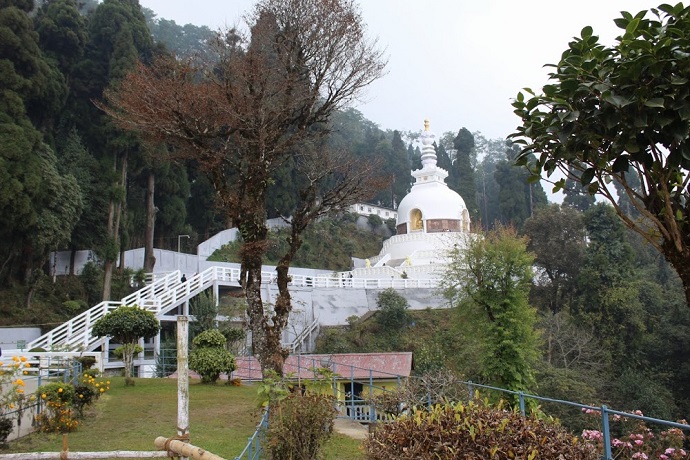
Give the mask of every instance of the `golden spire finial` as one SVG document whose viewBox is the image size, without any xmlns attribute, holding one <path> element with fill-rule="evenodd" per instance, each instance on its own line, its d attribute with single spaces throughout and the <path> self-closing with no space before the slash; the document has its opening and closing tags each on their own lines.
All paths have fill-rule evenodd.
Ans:
<svg viewBox="0 0 690 460">
<path fill-rule="evenodd" d="M 429 126 L 430 124 L 429 119 L 425 119 L 424 122 L 424 131 L 429 131 Z"/>
</svg>

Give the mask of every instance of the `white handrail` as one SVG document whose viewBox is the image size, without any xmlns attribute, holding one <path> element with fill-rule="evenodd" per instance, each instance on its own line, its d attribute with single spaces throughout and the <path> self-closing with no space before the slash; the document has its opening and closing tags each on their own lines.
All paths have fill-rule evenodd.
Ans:
<svg viewBox="0 0 690 460">
<path fill-rule="evenodd" d="M 240 269 L 227 267 L 213 266 L 183 282 L 179 271 L 172 272 L 118 301 L 104 301 L 85 311 L 27 344 L 27 349 L 42 348 L 51 351 L 56 348 L 67 350 L 87 350 L 97 345 L 100 339 L 91 335 L 91 328 L 96 321 L 110 312 L 123 305 L 137 305 L 159 315 L 164 314 L 207 289 L 215 282 L 240 283 Z M 297 287 L 314 288 L 351 288 L 360 289 L 411 288 L 436 288 L 439 284 L 437 279 L 402 279 L 398 278 L 366 279 L 327 275 L 296 275 L 290 275 L 290 285 Z M 293 350 L 303 342 L 306 336 L 319 326 L 315 320 L 289 346 Z M 262 271 L 262 282 L 270 283 L 275 277 L 275 271 Z"/>
</svg>

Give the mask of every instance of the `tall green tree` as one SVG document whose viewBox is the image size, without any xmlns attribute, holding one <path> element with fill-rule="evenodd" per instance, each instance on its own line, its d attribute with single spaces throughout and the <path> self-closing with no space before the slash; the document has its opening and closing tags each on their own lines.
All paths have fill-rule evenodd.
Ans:
<svg viewBox="0 0 690 460">
<path fill-rule="evenodd" d="M 463 127 L 459 131 L 453 141 L 453 145 L 456 153 L 453 169 L 457 178 L 457 187 L 456 191 L 462 196 L 473 221 L 479 218 L 477 194 L 477 189 L 475 177 L 475 172 L 472 166 L 471 159 L 474 154 L 475 143 L 474 136 L 470 131 Z"/>
<path fill-rule="evenodd" d="M 543 311 L 549 311 L 555 314 L 563 310 L 569 311 L 570 306 L 576 293 L 578 277 L 586 248 L 586 233 L 583 216 L 580 212 L 572 208 L 553 204 L 536 210 L 534 215 L 525 221 L 523 232 L 529 237 L 528 250 L 535 254 L 535 266 L 537 273 L 531 295 L 534 305 L 539 307 Z"/>
<path fill-rule="evenodd" d="M 690 70 L 686 53 L 690 36 L 690 8 L 678 3 L 674 6 L 667 4 L 634 15 L 624 11 L 614 22 L 622 30 L 614 46 L 604 46 L 589 25 L 568 46 L 540 94 L 530 90 L 519 94 L 513 105 L 523 125 L 511 136 L 524 147 L 519 159 L 522 164 L 529 164 L 528 155 L 537 155 L 537 160 L 530 169 L 534 175 L 545 173 L 549 176 L 557 170 L 568 176 L 572 168 L 578 171 L 580 183 L 592 194 L 597 194 L 609 201 L 626 226 L 639 233 L 665 257 L 678 273 L 683 283 L 688 306 L 690 302 L 690 202 L 688 183 L 690 179 Z M 642 218 L 631 217 L 619 204 L 611 182 L 616 182 Z M 555 182 L 559 189 L 565 185 L 565 178 Z"/>
<path fill-rule="evenodd" d="M 526 250 L 527 240 L 517 236 L 513 229 L 501 227 L 480 237 L 460 242 L 449 252 L 450 262 L 442 278 L 442 287 L 447 298 L 458 307 L 460 316 L 459 326 L 463 332 L 473 337 L 479 346 L 481 373 L 488 383 L 517 391 L 534 390 L 534 366 L 540 356 L 536 309 L 529 305 L 528 296 L 533 276 L 532 267 L 535 257 Z"/>
<path fill-rule="evenodd" d="M 547 204 L 548 200 L 539 181 L 528 181 L 529 174 L 523 169 L 516 166 L 514 162 L 516 150 L 513 146 L 507 146 L 506 159 L 496 164 L 496 169 L 494 173 L 494 179 L 499 184 L 498 204 L 500 212 L 500 220 L 505 225 L 512 225 L 521 228 L 525 220 L 533 215 L 535 209 Z"/>
<path fill-rule="evenodd" d="M 30 1 L 10 1 L 0 5 L 0 72 L 0 137 L 0 210 L 3 217 L 0 223 L 0 236 L 4 243 L 0 249 L 0 280 L 5 282 L 12 278 L 30 282 L 34 272 L 46 262 L 49 252 L 57 249 L 67 241 L 82 208 L 79 188 L 73 176 L 59 174 L 54 153 L 44 142 L 44 137 L 35 124 L 40 125 L 48 117 L 52 116 L 61 104 L 61 80 L 55 68 L 45 59 L 38 46 L 38 38 L 28 13 L 33 5 Z M 30 304 L 32 289 L 26 302 Z"/>
<path fill-rule="evenodd" d="M 75 67 L 72 100 L 71 121 L 78 129 L 89 152 L 97 158 L 102 168 L 100 176 L 102 189 L 108 193 L 108 205 L 106 209 L 93 209 L 101 213 L 99 231 L 105 235 L 105 245 L 96 249 L 104 262 L 103 299 L 110 299 L 111 280 L 116 260 L 122 247 L 123 224 L 127 217 L 126 201 L 129 164 L 140 165 L 145 151 L 137 136 L 117 129 L 106 116 L 93 105 L 93 100 L 100 100 L 106 88 L 117 85 L 126 74 L 133 69 L 139 59 L 150 62 L 153 50 L 152 39 L 138 0 L 104 0 L 89 18 L 89 36 L 84 57 Z"/>
<path fill-rule="evenodd" d="M 392 149 L 391 154 L 391 165 L 393 180 L 391 185 L 393 198 L 393 202 L 394 208 L 405 197 L 410 190 L 411 174 L 411 167 L 406 148 L 399 131 L 394 130 L 391 145 Z"/>
<path fill-rule="evenodd" d="M 645 331 L 645 312 L 640 299 L 640 285 L 634 275 L 634 250 L 625 237 L 625 228 L 616 216 L 612 207 L 602 202 L 592 207 L 585 215 L 588 242 L 578 280 L 578 287 L 581 293 L 578 305 L 574 305 L 574 316 L 581 322 L 591 327 L 610 353 L 614 361 L 623 366 L 631 364 L 639 364 L 643 347 L 643 335 Z"/>
<path fill-rule="evenodd" d="M 595 202 L 595 197 L 587 192 L 580 182 L 579 178 L 580 174 L 571 168 L 571 175 L 567 177 L 563 191 L 564 195 L 563 204 L 583 212 L 589 209 Z"/>
</svg>

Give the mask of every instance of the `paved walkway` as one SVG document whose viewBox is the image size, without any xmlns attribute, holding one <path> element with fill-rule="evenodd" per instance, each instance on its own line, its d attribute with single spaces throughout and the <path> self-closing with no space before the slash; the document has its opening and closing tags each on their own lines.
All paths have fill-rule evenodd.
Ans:
<svg viewBox="0 0 690 460">
<path fill-rule="evenodd" d="M 363 440 L 367 437 L 368 433 L 368 427 L 349 418 L 343 417 L 337 417 L 334 422 L 334 430 L 339 433 L 350 437 L 359 440 Z"/>
</svg>

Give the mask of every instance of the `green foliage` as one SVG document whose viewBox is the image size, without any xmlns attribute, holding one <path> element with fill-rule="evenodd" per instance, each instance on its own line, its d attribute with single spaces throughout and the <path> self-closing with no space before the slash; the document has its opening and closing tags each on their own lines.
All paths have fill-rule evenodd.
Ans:
<svg viewBox="0 0 690 460">
<path fill-rule="evenodd" d="M 75 389 L 73 385 L 63 382 L 53 382 L 39 387 L 36 391 L 36 395 L 46 402 L 71 404 L 75 398 Z"/>
<path fill-rule="evenodd" d="M 409 320 L 409 316 L 408 312 L 409 306 L 406 299 L 393 288 L 388 288 L 377 295 L 377 305 L 379 309 L 375 318 L 383 331 L 390 332 L 397 332 L 405 328 L 408 324 Z"/>
<path fill-rule="evenodd" d="M 380 216 L 379 216 L 375 214 L 370 214 L 367 218 L 367 220 L 370 226 L 371 226 L 375 229 L 379 227 L 383 224 L 383 221 Z"/>
<path fill-rule="evenodd" d="M 300 460 L 323 459 L 324 455 L 323 450 L 324 444 L 332 435 L 334 418 L 336 414 L 334 397 L 314 393 L 297 391 L 292 393 L 276 405 L 271 407 L 266 449 L 271 459 L 278 460 Z"/>
<path fill-rule="evenodd" d="M 236 367 L 234 358 L 232 354 L 224 348 L 216 347 L 210 347 L 206 348 L 196 348 L 190 353 L 189 360 L 189 368 L 200 375 L 202 383 L 211 384 L 215 384 L 222 373 L 230 374 Z"/>
<path fill-rule="evenodd" d="M 535 179 L 543 172 L 549 176 L 557 170 L 581 184 L 589 194 L 597 194 L 615 205 L 617 198 L 609 184 L 613 183 L 630 200 L 641 217 L 631 219 L 626 213 L 630 206 L 618 208 L 617 213 L 627 225 L 646 239 L 674 266 L 685 286 L 686 302 L 690 304 L 690 267 L 688 253 L 690 245 L 690 213 L 687 183 L 690 170 L 690 93 L 688 86 L 690 71 L 685 50 L 690 39 L 690 9 L 679 3 L 673 6 L 667 4 L 633 15 L 625 11 L 614 22 L 622 31 L 615 45 L 610 47 L 602 44 L 588 25 L 570 42 L 550 76 L 550 82 L 538 93 L 528 89 L 518 94 L 513 106 L 523 123 L 511 137 L 523 146 L 517 162 L 528 167 Z M 554 191 L 566 186 L 566 178 L 555 183 Z"/>
<path fill-rule="evenodd" d="M 530 294 L 530 300 L 540 311 L 558 312 L 569 307 L 576 293 L 578 275 L 581 269 L 586 249 L 586 232 L 582 213 L 572 208 L 554 204 L 536 210 L 533 216 L 526 220 L 523 228 L 525 235 L 529 237 L 527 249 L 535 254 L 536 278 Z"/>
<path fill-rule="evenodd" d="M 288 383 L 285 377 L 281 377 L 274 371 L 269 369 L 265 374 L 257 389 L 257 396 L 259 407 L 265 407 L 277 405 L 289 395 Z"/>
<path fill-rule="evenodd" d="M 535 385 L 532 367 L 539 357 L 539 335 L 536 329 L 536 310 L 528 304 L 528 295 L 531 284 L 534 256 L 526 251 L 526 239 L 518 237 L 512 229 L 502 227 L 481 237 L 467 239 L 464 244 L 456 246 L 449 254 L 451 261 L 442 278 L 442 287 L 446 296 L 453 305 L 459 305 L 458 312 L 462 318 L 457 327 L 480 345 L 481 374 L 490 384 L 518 391 L 527 390 Z"/>
<path fill-rule="evenodd" d="M 494 408 L 478 401 L 466 403 L 435 405 L 429 410 L 418 410 L 409 416 L 402 417 L 391 423 L 380 424 L 364 443 L 367 458 L 373 460 L 401 459 L 428 460 L 440 458 L 455 458 L 461 455 L 466 458 L 505 459 L 513 458 L 555 460 L 567 459 L 578 460 L 598 459 L 597 451 L 583 442 L 579 442 L 571 433 L 554 423 L 531 417 L 526 418 L 513 411 L 506 411 L 500 405 Z"/>
<path fill-rule="evenodd" d="M 216 330 L 207 330 L 197 335 L 193 340 L 193 346 L 200 348 L 224 348 L 226 345 L 226 338 L 220 331 Z"/>
<path fill-rule="evenodd" d="M 225 373 L 230 374 L 236 367 L 233 355 L 225 349 L 226 343 L 226 338 L 219 330 L 207 330 L 196 336 L 193 341 L 194 348 L 190 354 L 189 361 L 189 367 L 196 372 L 202 377 L 202 383 L 208 383 L 215 384 L 221 373 Z"/>
<path fill-rule="evenodd" d="M 97 337 L 110 337 L 116 342 L 121 344 L 134 343 L 141 338 L 148 339 L 156 335 L 160 329 L 160 323 L 153 312 L 140 308 L 136 306 L 122 306 L 104 316 L 95 322 L 92 329 L 92 334 Z"/>
<path fill-rule="evenodd" d="M 294 266 L 334 270 L 349 270 L 352 264 L 351 257 L 365 258 L 381 250 L 381 239 L 377 236 L 372 239 L 372 232 L 358 229 L 355 222 L 351 221 L 351 214 L 346 214 L 338 218 L 325 218 L 312 224 L 303 235 L 304 241 L 302 247 L 297 253 L 294 260 Z M 262 263 L 269 265 L 276 265 L 287 247 L 287 239 L 290 234 L 288 229 L 274 229 L 268 233 L 268 247 Z M 208 260 L 227 262 L 239 262 L 239 252 L 242 246 L 241 242 L 237 241 L 224 246 L 212 254 Z"/>
<path fill-rule="evenodd" d="M 96 358 L 93 356 L 81 356 L 76 358 L 76 362 L 77 360 L 82 366 L 82 372 L 85 372 L 87 370 L 91 369 L 91 368 L 96 362 Z"/>
<path fill-rule="evenodd" d="M 92 328 L 92 334 L 97 337 L 110 337 L 115 342 L 122 344 L 120 348 L 125 371 L 125 381 L 127 385 L 133 385 L 134 381 L 131 377 L 134 356 L 138 346 L 137 342 L 140 338 L 147 339 L 157 335 L 160 330 L 160 323 L 153 312 L 140 308 L 136 306 L 121 306 L 96 321 Z"/>
<path fill-rule="evenodd" d="M 204 292 L 192 299 L 190 303 L 190 314 L 194 316 L 196 320 L 189 323 L 190 335 L 192 337 L 196 336 L 204 331 L 211 330 L 217 326 L 216 321 L 218 313 L 218 309 L 211 293 L 207 292 Z"/>
</svg>

